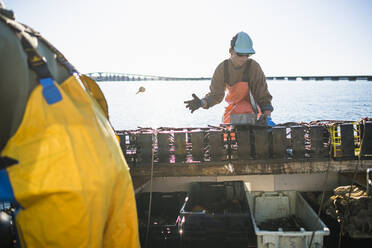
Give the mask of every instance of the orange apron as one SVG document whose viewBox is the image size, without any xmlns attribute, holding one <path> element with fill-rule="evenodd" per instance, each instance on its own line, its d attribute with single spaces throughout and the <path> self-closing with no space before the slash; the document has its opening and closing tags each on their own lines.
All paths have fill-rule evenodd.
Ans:
<svg viewBox="0 0 372 248">
<path fill-rule="evenodd" d="M 248 82 L 239 82 L 231 86 L 227 85 L 227 90 L 228 88 L 229 92 L 225 99 L 225 100 L 229 105 L 225 108 L 224 117 L 224 123 L 230 123 L 230 116 L 233 114 L 237 114 L 254 113 L 249 97 L 249 87 Z"/>
</svg>

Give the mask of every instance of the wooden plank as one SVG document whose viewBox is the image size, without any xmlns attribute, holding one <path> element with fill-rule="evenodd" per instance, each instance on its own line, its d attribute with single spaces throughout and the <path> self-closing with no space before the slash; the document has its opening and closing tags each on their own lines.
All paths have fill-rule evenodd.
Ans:
<svg viewBox="0 0 372 248">
<path fill-rule="evenodd" d="M 204 155 L 204 149 L 203 145 L 204 137 L 204 132 L 192 132 L 191 135 L 191 140 L 192 146 L 191 150 L 192 158 L 193 161 L 203 161 Z"/>
<path fill-rule="evenodd" d="M 186 160 L 186 133 L 175 133 L 174 135 L 175 153 L 175 161 L 178 162 L 185 162 Z"/>
<path fill-rule="evenodd" d="M 342 157 L 345 158 L 350 158 L 355 156 L 355 152 L 354 133 L 353 124 L 342 124 L 340 125 L 341 139 L 341 145 Z"/>
<path fill-rule="evenodd" d="M 236 133 L 237 135 L 238 148 L 237 149 L 237 156 L 238 160 L 253 159 L 252 153 L 251 138 L 251 130 L 247 128 L 245 129 L 237 129 Z"/>
<path fill-rule="evenodd" d="M 293 157 L 297 159 L 304 158 L 305 156 L 305 136 L 304 138 L 305 132 L 305 128 L 302 126 L 293 126 L 295 127 L 291 127 L 291 137 L 293 152 Z"/>
<path fill-rule="evenodd" d="M 159 162 L 162 163 L 169 163 L 170 159 L 170 153 L 169 149 L 170 141 L 169 133 L 158 133 L 158 154 Z"/>
<path fill-rule="evenodd" d="M 209 134 L 208 141 L 210 157 L 211 157 L 211 161 L 219 161 L 223 160 L 223 148 L 224 150 L 223 143 L 223 135 L 221 131 L 210 131 Z"/>
<path fill-rule="evenodd" d="M 269 158 L 269 129 L 267 128 L 254 128 L 252 131 L 254 139 L 254 146 L 255 158 L 258 159 L 265 159 Z"/>
<path fill-rule="evenodd" d="M 152 134 L 146 133 L 142 134 L 138 134 L 136 138 L 136 164 L 146 164 L 151 163 L 152 159 Z"/>
<path fill-rule="evenodd" d="M 287 154 L 288 142 L 286 136 L 286 128 L 284 127 L 275 127 L 273 128 L 272 129 L 272 148 L 273 158 L 280 159 L 287 158 Z"/>
</svg>

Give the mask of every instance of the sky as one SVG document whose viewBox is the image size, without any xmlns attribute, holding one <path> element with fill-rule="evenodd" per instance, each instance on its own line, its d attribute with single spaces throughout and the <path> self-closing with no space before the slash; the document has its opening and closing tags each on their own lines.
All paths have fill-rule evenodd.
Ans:
<svg viewBox="0 0 372 248">
<path fill-rule="evenodd" d="M 82 73 L 97 72 L 115 72 L 146 75 L 184 77 L 211 77 L 217 65 L 230 56 L 228 51 L 231 38 L 240 31 L 246 32 L 251 36 L 256 53 L 253 57 L 261 66 L 266 76 L 320 75 L 372 75 L 372 0 L 191 0 L 66 0 L 3 0 L 5 6 L 15 12 L 17 20 L 32 27 L 38 31 L 65 55 L 68 60 Z"/>
</svg>

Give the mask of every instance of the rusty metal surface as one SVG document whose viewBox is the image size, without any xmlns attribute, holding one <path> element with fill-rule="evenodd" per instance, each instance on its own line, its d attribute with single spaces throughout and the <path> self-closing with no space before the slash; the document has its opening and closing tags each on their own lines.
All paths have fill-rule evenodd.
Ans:
<svg viewBox="0 0 372 248">
<path fill-rule="evenodd" d="M 175 154 L 175 161 L 178 162 L 185 162 L 186 160 L 186 133 L 182 132 L 183 133 L 174 133 Z"/>
<path fill-rule="evenodd" d="M 289 144 L 289 142 L 287 138 L 286 137 L 286 128 L 284 127 L 276 127 L 272 129 L 272 148 L 273 158 L 276 159 L 284 159 L 287 155 L 287 151 Z"/>
<path fill-rule="evenodd" d="M 197 128 L 161 128 L 157 129 L 141 128 L 137 130 L 117 131 L 121 139 L 120 144 L 129 165 L 134 171 L 141 171 L 137 166 L 146 167 L 151 166 L 152 161 L 159 174 L 186 175 L 223 175 L 232 171 L 239 174 L 309 173 L 325 171 L 323 163 L 337 164 L 332 170 L 348 172 L 359 158 L 366 164 L 372 157 L 365 155 L 358 157 L 354 150 L 347 148 L 347 144 L 355 143 L 355 148 L 360 147 L 362 142 L 355 138 L 355 131 L 349 123 L 331 123 L 331 124 L 317 123 L 304 124 L 290 123 L 273 128 L 249 126 L 243 127 L 236 127 L 225 125 L 219 127 Z M 332 130 L 329 125 L 339 125 L 341 140 L 339 147 L 343 147 L 345 156 L 339 153 L 332 153 L 331 148 L 334 146 L 330 135 Z M 369 126 L 364 124 L 365 134 L 369 137 L 370 133 Z M 367 145 L 366 153 L 372 153 Z M 369 141 L 364 140 L 368 146 Z M 150 156 L 153 151 L 154 157 Z M 149 169 L 143 168 L 144 172 Z"/>
<path fill-rule="evenodd" d="M 209 152 L 210 160 L 213 161 L 219 161 L 224 160 L 223 155 L 224 148 L 223 143 L 223 133 L 220 131 L 212 131 L 210 132 L 209 133 L 208 140 Z"/>
<path fill-rule="evenodd" d="M 311 145 L 310 151 L 311 153 L 311 157 L 318 158 L 320 158 L 328 156 L 328 151 L 326 147 L 325 146 L 324 135 L 327 130 L 324 126 L 310 126 L 309 135 L 310 133 Z"/>
<path fill-rule="evenodd" d="M 195 161 L 203 161 L 203 155 L 204 147 L 203 143 L 204 139 L 204 132 L 200 131 L 196 131 L 198 132 L 192 132 L 191 135 L 191 145 L 192 143 L 191 154 L 194 162 Z"/>
<path fill-rule="evenodd" d="M 277 161 L 267 160 L 253 160 L 251 161 L 236 161 L 232 163 L 222 162 L 195 163 L 191 164 L 182 163 L 168 164 L 164 164 L 154 167 L 154 176 L 199 176 L 248 175 L 282 174 L 311 173 L 326 173 L 329 165 L 329 172 L 353 172 L 359 160 L 343 161 L 328 160 L 308 161 L 304 160 L 300 161 L 276 160 Z M 140 176 L 150 175 L 150 170 L 144 166 L 131 167 L 131 174 L 134 176 Z M 372 168 L 372 160 L 362 160 L 358 166 L 358 171 L 364 171 L 368 168 Z"/>
<path fill-rule="evenodd" d="M 345 157 L 353 157 L 354 155 L 355 144 L 354 143 L 354 129 L 352 124 L 342 124 L 341 126 L 340 124 L 341 134 L 341 146 L 342 156 Z"/>
<path fill-rule="evenodd" d="M 142 134 L 140 134 L 136 137 L 136 141 L 137 157 L 137 163 L 140 164 L 146 164 L 151 163 L 152 159 L 152 134 L 146 133 Z"/>
<path fill-rule="evenodd" d="M 301 126 L 293 126 L 295 127 L 291 127 L 291 141 L 293 152 L 293 157 L 298 159 L 306 157 L 305 156 L 305 127 Z"/>
<path fill-rule="evenodd" d="M 157 137 L 158 143 L 158 150 L 159 162 L 162 162 L 169 163 L 170 159 L 169 157 L 170 151 L 170 140 L 169 133 L 159 133 Z"/>
<path fill-rule="evenodd" d="M 245 129 L 241 130 L 237 130 L 236 135 L 237 133 L 237 141 L 239 144 L 238 148 L 237 149 L 237 155 L 239 159 L 246 160 L 253 159 L 252 153 L 251 138 L 251 130 L 249 129 Z"/>
<path fill-rule="evenodd" d="M 271 136 L 271 129 L 261 128 L 255 128 L 257 129 L 253 129 L 254 145 L 254 154 L 256 159 L 267 159 L 272 156 L 271 155 L 269 149 L 269 144 L 270 146 L 269 139 L 269 133 Z"/>
<path fill-rule="evenodd" d="M 361 154 L 364 155 L 371 157 L 372 157 L 372 121 L 366 121 L 368 122 L 364 122 L 361 126 L 360 124 L 361 130 L 361 135 L 363 139 L 364 139 L 362 148 L 361 149 Z"/>
</svg>

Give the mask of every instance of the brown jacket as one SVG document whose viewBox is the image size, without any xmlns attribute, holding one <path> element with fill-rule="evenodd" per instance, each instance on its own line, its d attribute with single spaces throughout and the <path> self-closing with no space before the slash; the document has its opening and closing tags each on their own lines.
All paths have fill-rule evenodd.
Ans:
<svg viewBox="0 0 372 248">
<path fill-rule="evenodd" d="M 266 78 L 259 64 L 253 59 L 249 59 L 251 62 L 250 68 L 248 74 L 248 79 L 251 92 L 254 97 L 256 102 L 260 107 L 262 112 L 268 110 L 273 111 L 273 108 L 271 104 L 272 97 L 268 90 Z M 226 87 L 226 82 L 224 82 L 224 62 L 221 62 L 217 67 L 214 73 L 211 83 L 210 87 L 210 91 L 204 98 L 207 102 L 206 108 L 211 107 L 219 103 L 224 99 Z M 244 71 L 246 64 L 240 67 L 235 67 L 232 63 L 230 58 L 228 61 L 229 84 L 232 85 L 238 82 L 242 81 Z"/>
</svg>

